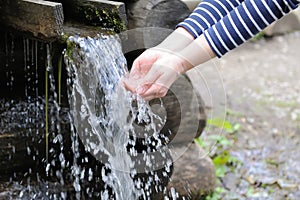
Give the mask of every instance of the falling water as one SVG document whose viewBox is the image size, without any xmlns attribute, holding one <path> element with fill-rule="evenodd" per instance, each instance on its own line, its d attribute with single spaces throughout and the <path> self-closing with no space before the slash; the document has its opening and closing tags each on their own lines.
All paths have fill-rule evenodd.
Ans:
<svg viewBox="0 0 300 200">
<path fill-rule="evenodd" d="M 99 36 L 95 38 L 86 38 L 74 36 L 68 39 L 72 44 L 66 52 L 66 60 L 69 73 L 72 77 L 70 80 L 72 89 L 69 96 L 74 127 L 81 140 L 85 146 L 86 150 L 103 163 L 102 174 L 102 179 L 105 184 L 105 188 L 109 188 L 113 191 L 111 195 L 108 189 L 101 192 L 101 199 L 109 199 L 113 198 L 119 200 L 144 198 L 145 199 L 150 198 L 153 192 L 162 193 L 165 189 L 162 183 L 161 177 L 168 178 L 172 162 L 168 156 L 168 152 L 162 148 L 163 144 L 159 135 L 159 130 L 164 124 L 166 119 L 153 112 L 150 105 L 141 98 L 126 91 L 121 85 L 120 80 L 128 73 L 126 65 L 126 61 L 121 49 L 120 43 L 116 37 L 112 36 Z M 79 176 L 80 170 L 78 166 L 74 165 L 73 168 L 75 175 Z M 144 149 L 136 148 L 138 139 L 140 139 Z M 74 186 L 78 191 L 80 190 L 78 178 L 75 181 Z M 136 127 L 134 124 L 146 124 L 142 130 Z M 144 174 L 144 177 L 138 177 L 138 174 Z M 155 189 L 151 189 L 153 185 L 157 185 Z M 167 136 L 163 139 L 167 140 Z M 155 145 L 156 149 L 152 149 Z M 110 172 L 106 172 L 108 168 Z M 142 134 L 142 141 L 140 137 Z"/>
<path fill-rule="evenodd" d="M 0 154 L 1 158 L 0 191 L 0 199 L 5 198 L 21 199 L 48 198 L 52 199 L 58 196 L 65 200 L 66 196 L 66 189 L 58 188 L 54 182 L 54 180 L 64 186 L 64 179 L 63 174 L 67 160 L 65 159 L 63 151 L 65 146 L 61 131 L 61 124 L 64 123 L 61 116 L 63 115 L 67 116 L 66 109 L 61 109 L 57 102 L 56 86 L 52 61 L 53 59 L 51 55 L 53 51 L 51 43 L 43 42 L 27 38 L 5 33 L 4 38 L 4 43 L 1 49 L 4 49 L 6 61 L 5 66 L 5 79 L 1 81 L 0 85 L 3 90 L 0 101 L 0 129 L 1 151 L 7 148 L 7 152 L 5 151 Z M 49 124 L 48 130 L 49 134 L 50 144 L 49 148 L 45 147 L 45 136 L 46 123 Z M 43 88 L 45 77 L 49 83 L 49 87 Z M 49 89 L 48 99 L 46 100 L 44 94 Z M 45 154 L 49 153 L 50 159 L 47 160 Z M 47 123 L 45 116 L 50 116 Z M 40 75 L 47 73 L 47 76 Z M 49 109 L 44 106 L 47 104 Z"/>
<path fill-rule="evenodd" d="M 6 162 L 22 166 L 23 170 L 10 172 L 8 182 L 0 182 L 0 198 L 10 196 L 16 199 L 32 199 L 37 198 L 44 199 L 93 198 L 125 200 L 144 199 L 149 199 L 158 194 L 167 195 L 166 187 L 172 170 L 172 161 L 169 150 L 165 145 L 169 139 L 169 131 L 163 134 L 160 133 L 166 122 L 166 117 L 162 112 L 164 104 L 161 100 L 146 102 L 141 98 L 125 90 L 121 85 L 120 81 L 128 72 L 124 55 L 118 38 L 114 36 L 100 36 L 93 38 L 86 38 L 75 36 L 69 38 L 68 47 L 64 52 L 66 67 L 69 77 L 66 82 L 69 88 L 68 97 L 68 106 L 60 104 L 61 93 L 60 76 L 55 74 L 59 69 L 57 62 L 53 56 L 54 48 L 52 43 L 38 41 L 26 38 L 15 38 L 7 34 L 5 38 L 4 50 L 6 60 L 4 65 L 6 74 L 5 90 L 7 94 L 2 94 L 0 101 L 0 137 L 7 137 L 9 151 Z M 0 181 L 5 178 L 1 174 Z M 28 162 L 22 164 L 23 159 Z M 23 158 L 18 160 L 20 154 Z"/>
</svg>

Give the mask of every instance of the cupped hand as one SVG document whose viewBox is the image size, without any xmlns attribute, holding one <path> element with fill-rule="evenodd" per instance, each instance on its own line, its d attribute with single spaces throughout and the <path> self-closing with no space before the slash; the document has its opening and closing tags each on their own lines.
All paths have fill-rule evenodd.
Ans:
<svg viewBox="0 0 300 200">
<path fill-rule="evenodd" d="M 184 71 L 186 63 L 184 59 L 174 54 L 165 52 L 160 52 L 159 50 L 155 50 L 149 49 L 139 56 L 134 62 L 129 77 L 125 78 L 123 82 L 126 89 L 141 96 L 145 100 L 150 100 L 156 98 L 164 97 L 172 84 Z"/>
</svg>

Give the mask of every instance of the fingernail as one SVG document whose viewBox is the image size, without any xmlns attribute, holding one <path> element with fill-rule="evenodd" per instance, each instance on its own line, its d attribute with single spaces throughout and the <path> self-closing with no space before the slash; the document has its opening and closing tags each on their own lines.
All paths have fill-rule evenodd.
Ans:
<svg viewBox="0 0 300 200">
<path fill-rule="evenodd" d="M 136 93 L 140 94 L 144 93 L 144 89 L 145 91 L 144 87 L 138 86 L 136 90 Z"/>
</svg>

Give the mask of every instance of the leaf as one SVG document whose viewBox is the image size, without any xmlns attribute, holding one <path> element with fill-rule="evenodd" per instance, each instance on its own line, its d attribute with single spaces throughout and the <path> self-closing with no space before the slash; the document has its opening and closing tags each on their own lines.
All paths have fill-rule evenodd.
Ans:
<svg viewBox="0 0 300 200">
<path fill-rule="evenodd" d="M 221 178 L 223 178 L 225 175 L 227 171 L 226 166 L 224 165 L 218 165 L 214 167 L 216 168 L 215 169 L 216 177 Z"/>
<path fill-rule="evenodd" d="M 232 142 L 225 137 L 226 136 L 220 135 L 209 135 L 207 138 L 210 140 L 214 141 L 224 147 L 231 146 L 232 146 Z"/>
<path fill-rule="evenodd" d="M 218 143 L 225 147 L 228 146 L 232 146 L 232 142 L 230 141 L 226 138 L 223 139 L 218 141 Z"/>
<path fill-rule="evenodd" d="M 241 125 L 239 123 L 235 123 L 237 124 L 234 124 L 233 128 L 233 132 L 229 132 L 231 133 L 233 133 L 237 132 L 241 129 Z"/>
<path fill-rule="evenodd" d="M 196 138 L 194 139 L 195 143 L 199 145 L 200 147 L 204 148 L 208 146 L 208 143 L 204 141 L 203 141 L 201 137 Z"/>
<path fill-rule="evenodd" d="M 230 163 L 234 166 L 235 166 L 239 163 L 241 163 L 241 162 L 237 157 L 233 156 L 230 155 L 230 157 L 228 161 Z"/>
<path fill-rule="evenodd" d="M 209 119 L 207 120 L 207 124 L 211 125 L 218 128 L 224 129 L 226 132 L 231 134 L 236 132 L 240 130 L 241 126 L 239 123 L 233 125 L 233 124 L 226 120 L 219 118 L 212 118 L 214 119 Z"/>
<path fill-rule="evenodd" d="M 229 132 L 233 130 L 233 126 L 232 125 L 229 121 L 221 119 L 222 118 L 215 118 L 213 119 L 209 119 L 207 120 L 207 124 L 214 126 L 218 128 L 225 129 L 226 132 Z"/>
<path fill-rule="evenodd" d="M 230 157 L 230 155 L 228 151 L 226 150 L 224 151 L 220 154 L 215 157 L 214 159 L 213 157 L 213 161 L 214 165 L 225 165 L 228 161 Z"/>
</svg>

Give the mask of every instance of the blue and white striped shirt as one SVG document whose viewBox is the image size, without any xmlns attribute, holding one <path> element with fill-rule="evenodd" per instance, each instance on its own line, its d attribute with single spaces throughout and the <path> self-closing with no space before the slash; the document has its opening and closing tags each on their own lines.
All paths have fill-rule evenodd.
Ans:
<svg viewBox="0 0 300 200">
<path fill-rule="evenodd" d="M 269 25 L 297 7 L 300 2 L 300 0 L 203 0 L 188 18 L 187 18 L 182 22 L 177 25 L 177 27 L 183 27 L 196 38 L 202 34 L 203 34 L 217 56 L 219 57 L 243 43 Z"/>
</svg>

